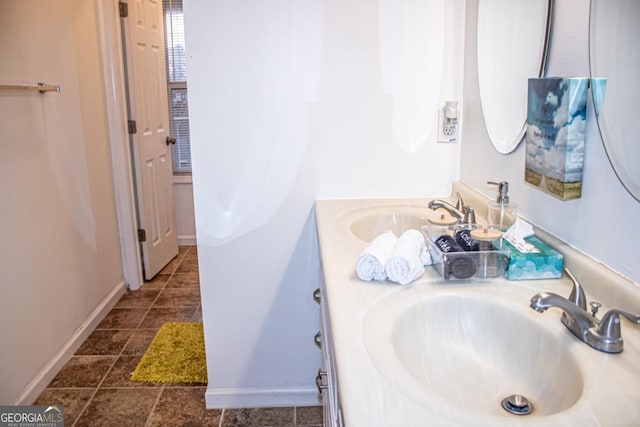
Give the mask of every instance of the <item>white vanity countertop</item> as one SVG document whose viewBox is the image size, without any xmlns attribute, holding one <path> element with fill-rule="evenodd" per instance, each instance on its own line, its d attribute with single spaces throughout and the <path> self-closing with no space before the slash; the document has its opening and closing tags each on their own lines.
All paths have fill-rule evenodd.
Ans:
<svg viewBox="0 0 640 427">
<path fill-rule="evenodd" d="M 355 266 L 358 257 L 367 244 L 351 232 L 352 222 L 378 207 L 391 206 L 416 212 L 424 209 L 425 219 L 434 213 L 426 207 L 429 199 L 408 199 L 360 200 L 320 200 L 316 202 L 316 215 L 326 292 L 323 296 L 327 302 L 332 331 L 340 399 L 346 427 L 450 425 L 563 425 L 628 425 L 620 416 L 624 414 L 639 422 L 640 412 L 640 328 L 627 324 L 622 327 L 625 340 L 625 352 L 617 355 L 609 355 L 596 351 L 574 338 L 560 322 L 561 311 L 553 308 L 541 314 L 529 309 L 529 300 L 536 292 L 549 291 L 568 297 L 572 285 L 568 279 L 511 282 L 502 278 L 473 284 L 469 282 L 444 282 L 433 267 L 428 266 L 423 278 L 404 286 L 387 282 L 362 282 L 355 275 Z M 499 408 L 490 420 L 477 415 L 471 416 L 440 402 L 428 403 L 393 384 L 408 373 L 398 371 L 398 377 L 390 378 L 388 369 L 378 369 L 371 357 L 364 338 L 365 319 L 371 308 L 386 298 L 410 298 L 419 300 L 435 293 L 455 293 L 463 290 L 483 294 L 495 294 L 508 293 L 521 302 L 523 315 L 533 317 L 575 353 L 586 355 L 581 362 L 597 371 L 615 365 L 615 369 L 632 372 L 633 381 L 629 375 L 615 382 L 602 380 L 604 373 L 585 379 L 584 395 L 593 392 L 611 396 L 617 401 L 592 402 L 582 398 L 570 408 L 560 413 L 542 418 L 510 415 Z M 565 265 L 570 267 L 586 289 L 588 300 L 597 299 L 603 304 L 601 314 L 615 303 L 617 308 L 630 310 L 633 305 L 640 312 L 640 293 L 635 285 L 612 273 L 594 273 L 605 268 L 584 257 L 587 261 L 567 256 L 565 250 L 576 252 L 569 248 L 554 246 L 565 254 Z M 613 292 L 590 291 L 589 284 L 604 279 L 622 282 L 621 290 Z M 583 281 L 578 271 L 587 262 Z M 473 195 L 462 193 L 466 200 L 472 200 Z M 619 306 L 622 300 L 627 306 Z M 553 348 L 543 350 L 554 352 Z"/>
</svg>

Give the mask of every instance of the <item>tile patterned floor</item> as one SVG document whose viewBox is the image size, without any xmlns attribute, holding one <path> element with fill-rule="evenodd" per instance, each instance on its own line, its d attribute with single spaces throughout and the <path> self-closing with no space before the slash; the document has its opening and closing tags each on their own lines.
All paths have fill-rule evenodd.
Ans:
<svg viewBox="0 0 640 427">
<path fill-rule="evenodd" d="M 129 377 L 161 325 L 168 321 L 201 321 L 201 312 L 197 257 L 197 246 L 180 247 L 179 255 L 141 290 L 127 292 L 81 346 L 34 403 L 39 405 L 62 404 L 65 409 L 65 426 L 153 426 L 282 427 L 314 427 L 322 425 L 322 407 L 302 407 L 206 410 L 204 400 L 205 386 L 185 384 L 181 385 L 148 384 L 129 381 Z"/>
</svg>

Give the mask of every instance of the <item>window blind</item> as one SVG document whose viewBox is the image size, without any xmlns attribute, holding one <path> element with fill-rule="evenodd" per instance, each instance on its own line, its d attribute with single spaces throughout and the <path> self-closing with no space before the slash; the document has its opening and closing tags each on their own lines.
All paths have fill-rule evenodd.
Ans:
<svg viewBox="0 0 640 427">
<path fill-rule="evenodd" d="M 191 173 L 191 158 L 187 88 L 187 79 L 183 4 L 182 0 L 163 0 L 167 73 L 167 87 L 171 133 L 176 138 L 176 142 L 173 146 L 173 165 L 174 173 Z"/>
</svg>

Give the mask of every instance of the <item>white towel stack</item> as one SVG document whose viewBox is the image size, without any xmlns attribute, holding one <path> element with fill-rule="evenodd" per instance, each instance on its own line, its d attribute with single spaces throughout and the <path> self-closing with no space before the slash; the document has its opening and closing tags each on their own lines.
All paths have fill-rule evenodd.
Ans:
<svg viewBox="0 0 640 427">
<path fill-rule="evenodd" d="M 389 280 L 399 283 L 403 285 L 411 282 L 421 277 L 425 273 L 424 265 L 429 264 L 431 260 L 426 248 L 424 237 L 420 231 L 411 229 L 404 232 L 398 240 L 391 255 L 389 257 L 385 266 L 386 273 Z"/>
<path fill-rule="evenodd" d="M 380 235 L 373 240 L 362 253 L 359 257 L 356 266 L 357 275 L 361 280 L 368 281 L 375 280 L 382 281 L 388 279 L 385 270 L 385 265 L 388 258 L 391 254 L 398 239 L 392 231 L 389 231 Z"/>
<path fill-rule="evenodd" d="M 420 231 L 412 229 L 404 232 L 399 239 L 390 231 L 375 238 L 359 257 L 356 267 L 358 277 L 362 280 L 390 280 L 404 285 L 417 279 L 424 274 L 424 266 L 431 264 L 431 259 L 428 253 L 423 235 Z"/>
</svg>

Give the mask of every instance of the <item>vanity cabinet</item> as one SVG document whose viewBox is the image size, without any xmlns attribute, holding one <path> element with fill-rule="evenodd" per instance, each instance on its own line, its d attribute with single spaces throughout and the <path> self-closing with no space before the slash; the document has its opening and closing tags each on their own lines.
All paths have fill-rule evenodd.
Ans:
<svg viewBox="0 0 640 427">
<path fill-rule="evenodd" d="M 316 290 L 313 295 L 314 299 L 320 306 L 320 311 L 321 329 L 313 339 L 322 352 L 322 365 L 319 369 L 316 378 L 316 384 L 321 397 L 323 408 L 323 424 L 327 427 L 343 427 L 343 423 L 339 397 L 338 392 L 338 387 L 334 353 L 333 348 L 331 328 L 323 281 L 321 279 L 321 287 Z"/>
</svg>

